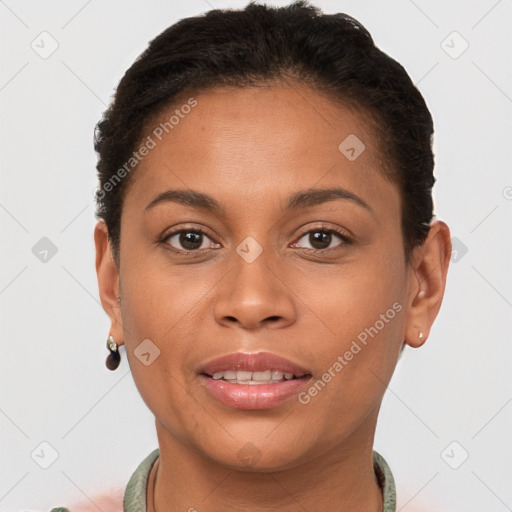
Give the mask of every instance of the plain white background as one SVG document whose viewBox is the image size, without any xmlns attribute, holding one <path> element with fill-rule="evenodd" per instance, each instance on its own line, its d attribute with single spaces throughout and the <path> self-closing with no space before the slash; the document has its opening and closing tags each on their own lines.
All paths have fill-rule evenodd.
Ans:
<svg viewBox="0 0 512 512">
<path fill-rule="evenodd" d="M 0 371 L 0 511 L 47 510 L 52 506 L 65 505 L 110 488 L 124 488 L 134 469 L 157 445 L 153 418 L 134 386 L 124 352 L 122 364 L 115 373 L 104 368 L 109 322 L 99 303 L 94 265 L 93 227 L 96 156 L 92 147 L 93 130 L 123 73 L 154 36 L 179 19 L 218 7 L 244 7 L 247 2 L 218 0 L 164 1 L 16 1 L 0 1 L 1 68 L 0 73 L 0 162 L 1 166 L 0 217 L 2 247 L 0 266 L 1 346 Z M 511 171 L 512 99 L 511 52 L 512 0 L 455 1 L 397 0 L 326 1 L 314 2 L 326 12 L 346 12 L 365 24 L 379 47 L 402 63 L 426 99 L 435 121 L 436 182 L 434 195 L 436 215 L 450 225 L 455 247 L 443 306 L 426 345 L 416 350 L 407 348 L 385 395 L 374 446 L 389 462 L 397 482 L 399 511 L 430 510 L 461 512 L 497 512 L 512 510 L 512 435 L 511 327 L 512 289 L 510 266 L 512 259 L 512 176 Z M 43 236 L 53 243 L 45 263 L 37 255 Z"/>
</svg>

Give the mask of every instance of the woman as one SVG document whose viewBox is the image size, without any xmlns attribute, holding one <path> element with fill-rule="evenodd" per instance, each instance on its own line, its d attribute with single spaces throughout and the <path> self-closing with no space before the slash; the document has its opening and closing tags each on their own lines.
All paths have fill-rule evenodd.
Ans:
<svg viewBox="0 0 512 512">
<path fill-rule="evenodd" d="M 384 459 L 372 447 L 381 400 L 404 346 L 419 347 L 425 342 L 442 303 L 451 248 L 449 226 L 433 217 L 432 119 L 424 101 L 401 66 L 374 46 L 371 36 L 360 23 L 345 14 L 327 15 L 303 1 L 281 9 L 251 4 L 239 11 L 213 10 L 205 15 L 181 20 L 154 39 L 121 80 L 114 101 L 97 127 L 96 144 L 100 185 L 97 194 L 96 267 L 102 304 L 111 321 L 107 366 L 114 370 L 119 361 L 119 346 L 124 344 L 136 386 L 155 418 L 159 446 L 138 467 L 126 487 L 124 511 L 244 511 L 279 510 L 395 511 L 396 495 L 392 472 Z"/>
</svg>

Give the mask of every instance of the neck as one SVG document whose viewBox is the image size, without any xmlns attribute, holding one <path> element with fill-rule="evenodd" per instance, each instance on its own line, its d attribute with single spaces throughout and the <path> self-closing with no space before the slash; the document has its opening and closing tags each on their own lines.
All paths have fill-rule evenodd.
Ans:
<svg viewBox="0 0 512 512">
<path fill-rule="evenodd" d="M 147 512 L 201 511 L 218 512 L 228 510 L 235 512 L 262 512 L 271 509 L 293 512 L 303 512 L 307 510 L 336 510 L 342 512 L 361 510 L 372 512 L 383 512 L 382 494 L 373 467 L 373 443 L 374 423 L 369 435 L 358 435 L 362 442 L 354 444 L 354 439 L 291 469 L 260 472 L 240 471 L 222 466 L 184 446 L 171 436 L 157 420 L 157 431 L 159 440 L 160 454 L 154 473 L 154 492 L 153 509 Z"/>
</svg>

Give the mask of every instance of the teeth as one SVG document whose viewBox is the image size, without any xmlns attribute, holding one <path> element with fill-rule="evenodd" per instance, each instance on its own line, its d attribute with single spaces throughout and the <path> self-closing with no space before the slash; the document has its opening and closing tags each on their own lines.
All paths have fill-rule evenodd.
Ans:
<svg viewBox="0 0 512 512">
<path fill-rule="evenodd" d="M 271 374 L 271 370 L 266 370 L 268 371 L 260 372 L 252 372 L 252 380 L 257 381 L 266 381 L 271 380 L 272 376 Z"/>
<path fill-rule="evenodd" d="M 264 384 L 280 382 L 293 379 L 295 377 L 293 373 L 287 373 L 276 370 L 270 370 L 254 372 L 248 371 L 241 371 L 227 370 L 225 371 L 217 371 L 211 376 L 215 380 L 221 380 L 230 381 L 231 383 L 244 384 Z"/>
</svg>

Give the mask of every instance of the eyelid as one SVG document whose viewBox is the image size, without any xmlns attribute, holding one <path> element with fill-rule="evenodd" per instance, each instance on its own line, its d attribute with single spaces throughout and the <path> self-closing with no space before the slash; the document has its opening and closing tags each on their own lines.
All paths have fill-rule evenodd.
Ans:
<svg viewBox="0 0 512 512">
<path fill-rule="evenodd" d="M 344 240 L 352 242 L 354 241 L 354 237 L 351 232 L 338 226 L 322 223 L 320 224 L 315 226 L 309 226 L 297 236 L 296 240 L 313 231 L 321 231 L 330 232 L 334 233 Z"/>
<path fill-rule="evenodd" d="M 160 237 L 161 238 L 165 239 L 172 235 L 176 234 L 180 232 L 189 230 L 190 231 L 195 231 L 200 232 L 206 235 L 210 238 L 214 238 L 212 234 L 210 234 L 209 230 L 201 225 L 192 223 L 185 223 L 185 225 L 181 225 L 181 224 L 176 227 L 166 228 Z"/>
</svg>

